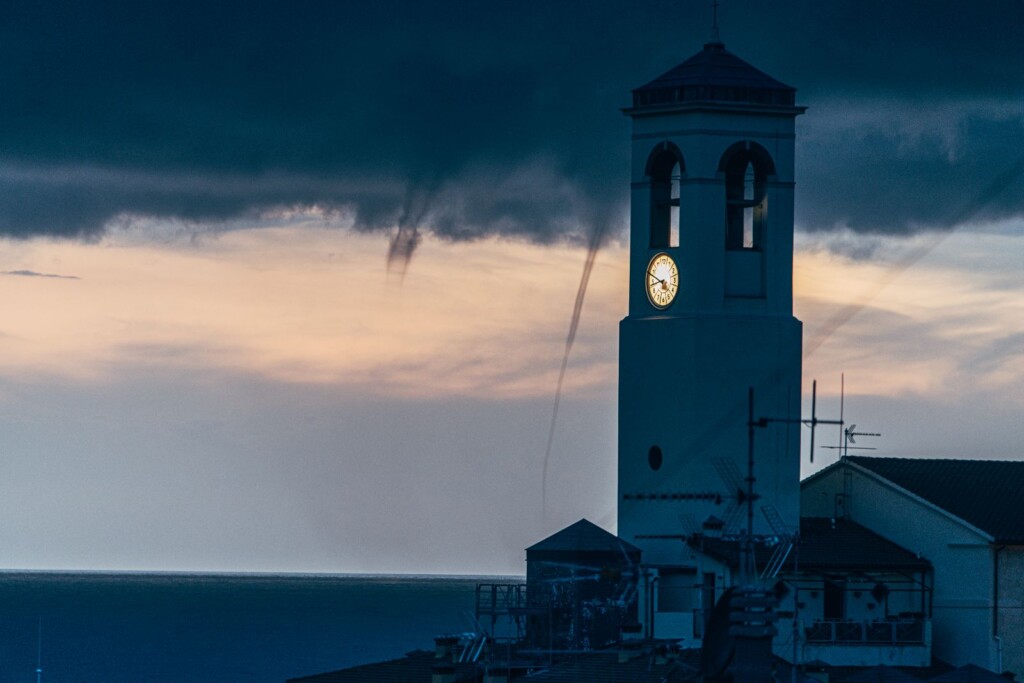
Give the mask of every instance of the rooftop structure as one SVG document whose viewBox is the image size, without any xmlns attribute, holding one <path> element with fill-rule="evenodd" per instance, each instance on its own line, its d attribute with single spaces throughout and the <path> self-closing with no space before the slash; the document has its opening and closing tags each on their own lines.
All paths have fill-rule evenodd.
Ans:
<svg viewBox="0 0 1024 683">
<path fill-rule="evenodd" d="M 710 42 L 705 44 L 703 50 L 650 82 L 633 90 L 633 107 L 637 109 L 693 103 L 741 103 L 747 105 L 782 106 L 791 107 L 795 105 L 795 89 L 775 79 L 754 67 L 726 49 L 722 42 Z"/>
</svg>

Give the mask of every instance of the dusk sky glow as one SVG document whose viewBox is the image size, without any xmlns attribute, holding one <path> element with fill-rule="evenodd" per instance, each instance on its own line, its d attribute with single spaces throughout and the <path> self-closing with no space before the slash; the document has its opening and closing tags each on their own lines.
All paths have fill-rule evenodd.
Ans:
<svg viewBox="0 0 1024 683">
<path fill-rule="evenodd" d="M 3 3 L 0 11 L 0 332 L 0 545 L 9 568 L 358 572 L 522 573 L 523 548 L 583 516 L 614 531 L 618 321 L 626 314 L 629 121 L 629 92 L 699 50 L 709 33 L 710 3 L 651 0 L 633 5 L 599 1 L 580 14 L 577 3 L 310 3 L 287 9 L 266 3 L 141 7 L 131 3 Z M 795 313 L 804 322 L 804 410 L 818 378 L 820 418 L 838 411 L 839 373 L 846 373 L 846 419 L 884 436 L 869 443 L 880 455 L 1019 459 L 1024 430 L 1024 2 L 1004 0 L 985 4 L 906 2 L 727 2 L 719 10 L 728 49 L 791 86 L 808 112 L 797 120 Z M 541 469 L 558 372 L 590 231 L 599 223 L 611 226 L 594 266 L 565 382 L 551 458 L 546 516 L 541 511 Z M 384 268 L 390 239 L 409 210 L 422 214 L 419 243 L 401 281 Z M 836 459 L 835 451 L 819 450 L 810 466 L 804 431 L 804 475 Z M 835 429 L 821 427 L 819 443 L 835 444 Z M 851 305 L 857 313 L 829 327 Z"/>
</svg>

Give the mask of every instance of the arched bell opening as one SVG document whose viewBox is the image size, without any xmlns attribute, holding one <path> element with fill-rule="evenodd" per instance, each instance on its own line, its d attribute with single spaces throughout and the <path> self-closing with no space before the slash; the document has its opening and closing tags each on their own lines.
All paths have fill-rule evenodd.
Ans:
<svg viewBox="0 0 1024 683">
<path fill-rule="evenodd" d="M 722 157 L 718 168 L 725 180 L 725 291 L 727 296 L 743 298 L 760 298 L 765 296 L 766 267 L 765 252 L 768 239 L 768 181 L 775 176 L 774 162 L 766 150 L 753 141 L 743 141 L 730 146 Z"/>
<path fill-rule="evenodd" d="M 646 173 L 650 188 L 650 248 L 667 248 L 678 247 L 680 242 L 680 185 L 685 166 L 681 152 L 675 145 L 669 142 L 662 142 L 652 152 L 648 159 Z"/>
<path fill-rule="evenodd" d="M 727 250 L 763 250 L 765 244 L 768 214 L 767 182 L 775 173 L 774 163 L 766 150 L 755 142 L 743 141 L 730 147 L 723 156 L 719 168 L 725 177 L 726 203 L 726 226 L 725 245 Z"/>
</svg>

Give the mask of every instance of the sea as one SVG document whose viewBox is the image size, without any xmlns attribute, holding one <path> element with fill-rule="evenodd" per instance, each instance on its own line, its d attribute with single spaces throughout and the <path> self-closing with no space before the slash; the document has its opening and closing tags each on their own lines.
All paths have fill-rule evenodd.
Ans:
<svg viewBox="0 0 1024 683">
<path fill-rule="evenodd" d="M 234 682 L 283 683 L 286 679 L 399 657 L 411 649 L 433 649 L 433 636 L 471 631 L 476 583 L 520 582 L 522 577 L 131 573 L 61 572 L 0 572 L 0 683 L 177 683 Z"/>
</svg>

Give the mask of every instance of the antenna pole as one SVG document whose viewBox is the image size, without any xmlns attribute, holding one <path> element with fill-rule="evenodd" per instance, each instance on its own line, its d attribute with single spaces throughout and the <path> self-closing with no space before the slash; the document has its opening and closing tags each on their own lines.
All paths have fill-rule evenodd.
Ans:
<svg viewBox="0 0 1024 683">
<path fill-rule="evenodd" d="M 793 650 L 791 672 L 791 683 L 797 683 L 798 677 L 797 671 L 798 667 L 799 645 L 800 636 L 799 627 L 799 554 L 800 533 L 799 527 L 794 537 L 794 579 L 793 583 L 794 591 L 793 595 L 794 603 L 792 630 Z"/>
<path fill-rule="evenodd" d="M 718 24 L 718 8 L 719 4 L 718 0 L 713 0 L 712 4 L 713 10 L 712 43 L 721 43 Z"/>
<path fill-rule="evenodd" d="M 41 683 L 42 679 L 42 665 L 41 658 L 42 636 L 41 616 L 38 617 L 37 634 L 37 657 L 36 680 L 37 683 Z"/>
<path fill-rule="evenodd" d="M 845 386 L 845 373 L 841 373 L 841 392 L 840 415 L 840 425 L 843 425 L 844 415 Z M 839 446 L 843 446 L 843 431 L 841 428 L 839 435 L 840 441 Z"/>
<path fill-rule="evenodd" d="M 811 427 L 810 448 L 810 462 L 813 463 L 814 459 L 815 428 L 817 424 L 816 411 L 816 379 L 812 381 L 812 412 L 810 429 Z"/>
<path fill-rule="evenodd" d="M 747 532 L 744 542 L 745 552 L 743 570 L 745 583 L 751 583 L 755 574 L 752 543 L 753 531 L 754 475 L 754 438 L 755 432 L 754 409 L 754 387 L 748 387 L 748 471 L 746 479 L 747 485 L 746 497 L 747 513 Z"/>
</svg>

